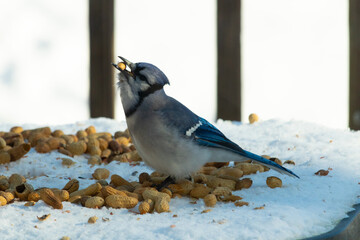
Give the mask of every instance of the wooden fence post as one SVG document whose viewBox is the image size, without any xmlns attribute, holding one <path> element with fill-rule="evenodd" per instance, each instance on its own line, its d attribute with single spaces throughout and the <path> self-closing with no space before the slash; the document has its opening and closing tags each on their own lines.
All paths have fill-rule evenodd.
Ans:
<svg viewBox="0 0 360 240">
<path fill-rule="evenodd" d="M 349 0 L 349 21 L 350 43 L 350 67 L 349 100 L 349 127 L 354 130 L 360 130 L 360 2 L 357 0 Z"/>
<path fill-rule="evenodd" d="M 114 0 L 89 0 L 89 16 L 90 38 L 90 117 L 103 117 L 114 118 L 114 77 L 113 68 L 110 63 L 113 61 L 114 23 Z"/>
<path fill-rule="evenodd" d="M 217 49 L 218 61 L 217 66 L 218 70 L 217 81 L 217 117 L 228 120 L 241 120 L 241 82 L 240 59 L 240 22 L 241 0 L 217 0 Z"/>
</svg>

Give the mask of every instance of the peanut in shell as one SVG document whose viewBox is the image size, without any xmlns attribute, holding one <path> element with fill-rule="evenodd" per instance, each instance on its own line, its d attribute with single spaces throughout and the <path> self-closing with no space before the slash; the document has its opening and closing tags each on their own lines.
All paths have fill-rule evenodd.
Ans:
<svg viewBox="0 0 360 240">
<path fill-rule="evenodd" d="M 7 204 L 7 200 L 2 196 L 0 196 L 0 206 L 3 206 Z"/>
<path fill-rule="evenodd" d="M 30 201 L 37 202 L 41 199 L 40 195 L 38 191 L 34 191 L 30 193 L 29 192 L 28 199 L 26 200 Z"/>
<path fill-rule="evenodd" d="M 25 183 L 22 184 L 17 186 L 15 189 L 15 193 L 16 197 L 20 198 L 20 200 L 25 201 L 28 199 L 28 195 L 32 192 L 34 191 L 33 186 L 29 184 L 25 182 Z"/>
<path fill-rule="evenodd" d="M 66 190 L 70 194 L 78 190 L 79 188 L 79 181 L 77 179 L 73 179 L 71 180 L 64 186 L 63 190 Z"/>
<path fill-rule="evenodd" d="M 62 209 L 63 207 L 62 203 L 60 199 L 56 197 L 52 190 L 47 188 L 46 188 L 39 190 L 39 191 L 41 199 L 42 200 L 47 204 L 51 206 L 55 209 Z"/>
<path fill-rule="evenodd" d="M 85 207 L 90 208 L 99 208 L 103 206 L 105 202 L 103 198 L 95 196 L 93 197 L 91 197 L 87 199 L 85 203 Z"/>
<path fill-rule="evenodd" d="M 93 184 L 84 189 L 75 191 L 70 194 L 70 198 L 77 195 L 82 196 L 93 196 L 100 192 L 100 191 L 102 187 L 99 183 L 94 183 L 96 184 Z"/>
<path fill-rule="evenodd" d="M 138 200 L 135 198 L 130 197 L 126 196 L 116 195 L 109 195 L 105 200 L 107 206 L 115 208 L 125 208 L 129 209 L 133 208 L 138 204 Z"/>
<path fill-rule="evenodd" d="M 217 201 L 216 196 L 213 194 L 209 194 L 204 197 L 204 202 L 207 207 L 214 207 L 216 205 Z"/>
<path fill-rule="evenodd" d="M 107 179 L 109 177 L 110 173 L 111 172 L 107 169 L 103 168 L 97 168 L 92 175 L 96 180 Z"/>
<path fill-rule="evenodd" d="M 15 198 L 13 194 L 9 192 L 0 191 L 0 196 L 4 197 L 6 199 L 7 203 L 8 203 L 14 200 L 14 198 Z"/>
<path fill-rule="evenodd" d="M 281 179 L 277 178 L 278 177 L 270 176 L 272 177 L 268 177 L 266 181 L 266 184 L 271 188 L 273 188 L 282 187 L 282 183 Z"/>
<path fill-rule="evenodd" d="M 111 176 L 111 183 L 115 185 L 115 186 L 130 185 L 131 187 L 131 183 L 126 180 L 120 176 L 115 174 Z"/>
<path fill-rule="evenodd" d="M 11 161 L 15 161 L 21 158 L 27 153 L 28 153 L 31 147 L 31 145 L 27 143 L 24 143 L 9 150 L 8 153 L 9 153 L 11 157 Z"/>
<path fill-rule="evenodd" d="M 235 186 L 235 190 L 247 189 L 251 187 L 253 182 L 250 178 L 245 178 L 237 181 Z"/>
<path fill-rule="evenodd" d="M 194 198 L 203 198 L 211 192 L 211 188 L 208 187 L 204 185 L 200 184 L 196 186 L 190 191 L 190 196 Z"/>
<path fill-rule="evenodd" d="M 127 196 L 127 195 L 124 191 L 118 190 L 110 186 L 104 186 L 103 188 L 102 186 L 101 192 L 104 198 L 105 198 L 110 195 L 118 195 Z"/>
<path fill-rule="evenodd" d="M 9 178 L 8 180 L 10 185 L 9 188 L 15 188 L 20 185 L 26 182 L 25 176 L 24 178 L 22 175 L 16 174 L 12 174 Z"/>
<path fill-rule="evenodd" d="M 0 190 L 3 191 L 7 190 L 8 189 L 10 185 L 7 179 L 0 179 Z"/>
</svg>

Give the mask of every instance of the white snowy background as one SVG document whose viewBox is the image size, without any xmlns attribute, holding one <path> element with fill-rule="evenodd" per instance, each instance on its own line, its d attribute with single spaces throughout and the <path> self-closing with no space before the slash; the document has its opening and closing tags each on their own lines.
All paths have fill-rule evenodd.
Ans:
<svg viewBox="0 0 360 240">
<path fill-rule="evenodd" d="M 22 203 L 11 204 L 0 210 L 0 233 L 2 238 L 13 239 L 58 239 L 66 235 L 74 239 L 124 238 L 131 239 L 220 239 L 231 238 L 254 239 L 289 239 L 306 237 L 328 231 L 351 210 L 352 205 L 359 202 L 359 132 L 346 131 L 348 119 L 348 1 L 336 0 L 242 0 L 242 47 L 243 121 L 252 112 L 258 113 L 262 121 L 257 124 L 236 126 L 220 120 L 216 125 L 230 138 L 245 148 L 256 153 L 276 156 L 283 160 L 292 159 L 297 165 L 288 167 L 300 176 L 299 180 L 280 175 L 273 171 L 251 176 L 255 184 L 251 188 L 237 193 L 250 203 L 249 207 L 236 208 L 231 204 L 220 203 L 208 214 L 200 214 L 205 207 L 202 201 L 192 206 L 187 198 L 171 200 L 171 213 L 140 216 L 127 211 L 110 209 L 91 210 L 64 202 L 64 211 L 53 210 L 41 202 L 31 208 L 24 207 Z M 105 119 L 89 120 L 89 77 L 88 10 L 87 1 L 22 0 L 0 1 L 0 132 L 17 124 L 26 128 L 48 125 L 72 133 L 93 123 L 100 131 L 114 132 L 125 127 L 121 104 L 117 97 L 117 121 Z M 216 1 L 202 0 L 191 1 L 141 0 L 128 1 L 116 0 L 116 30 L 115 53 L 135 62 L 144 61 L 154 63 L 167 74 L 172 85 L 165 90 L 200 115 L 214 122 L 216 118 Z M 10 164 L 9 168 L 0 165 L 0 174 L 21 173 L 28 177 L 40 176 L 45 172 L 49 177 L 41 176 L 29 182 L 35 186 L 62 187 L 66 182 L 65 177 L 85 177 L 81 183 L 84 188 L 94 180 L 90 180 L 92 170 L 84 157 L 75 158 L 76 166 L 65 170 L 56 159 L 60 155 L 53 153 L 40 155 L 32 150 L 26 158 Z M 130 167 L 126 164 L 112 163 L 106 166 L 110 171 L 131 180 L 137 179 L 131 172 L 153 171 L 145 166 Z M 284 188 L 270 189 L 265 184 L 266 176 L 276 175 L 283 180 Z M 313 175 L 318 169 L 333 168 L 328 177 L 320 177 Z M 36 217 L 51 212 L 51 219 L 40 224 Z M 86 219 L 94 215 L 100 217 L 97 224 L 89 226 Z M 264 205 L 265 209 L 256 211 L 252 208 Z M 103 223 L 102 217 L 111 219 Z"/>
<path fill-rule="evenodd" d="M 263 120 L 273 118 L 305 120 L 337 128 L 346 128 L 348 123 L 348 1 L 336 0 L 242 0 L 242 67 L 243 101 L 242 105 L 243 121 L 252 112 L 257 112 Z M 89 86 L 88 1 L 22 0 L 0 0 L 0 103 L 0 122 L 52 124 L 68 123 L 89 118 Z M 120 55 L 134 61 L 147 61 L 156 65 L 166 73 L 172 85 L 166 89 L 169 94 L 178 99 L 198 114 L 214 122 L 216 118 L 216 0 L 200 0 L 193 1 L 139 0 L 127 1 L 117 0 L 115 12 L 116 22 L 115 56 Z M 116 115 L 118 120 L 124 119 L 119 97 L 117 97 Z"/>
</svg>

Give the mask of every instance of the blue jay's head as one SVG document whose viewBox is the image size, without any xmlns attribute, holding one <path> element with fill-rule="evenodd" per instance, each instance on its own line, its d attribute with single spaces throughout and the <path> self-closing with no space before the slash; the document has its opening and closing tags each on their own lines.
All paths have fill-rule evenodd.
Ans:
<svg viewBox="0 0 360 240">
<path fill-rule="evenodd" d="M 134 109 L 137 105 L 143 101 L 143 98 L 156 91 L 162 89 L 164 85 L 169 84 L 169 82 L 166 76 L 160 69 L 153 65 L 148 63 L 141 62 L 137 63 L 133 63 L 124 58 L 119 56 L 119 58 L 123 61 L 117 64 L 111 64 L 120 71 L 119 76 L 119 81 L 118 85 L 120 88 L 121 94 L 121 98 L 125 112 L 130 111 L 130 109 Z"/>
</svg>

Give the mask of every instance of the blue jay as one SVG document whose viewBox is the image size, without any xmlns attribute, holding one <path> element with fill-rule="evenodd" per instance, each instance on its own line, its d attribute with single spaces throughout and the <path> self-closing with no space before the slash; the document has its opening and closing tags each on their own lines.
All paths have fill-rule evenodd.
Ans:
<svg viewBox="0 0 360 240">
<path fill-rule="evenodd" d="M 158 68 L 152 64 L 141 62 L 137 63 L 133 63 L 124 58 L 119 56 L 122 62 L 112 65 L 120 71 L 118 85 L 120 89 L 120 95 L 129 131 L 133 142 L 139 154 L 145 162 L 147 164 L 159 172 L 169 175 L 168 183 L 174 182 L 175 179 L 187 177 L 192 173 L 197 171 L 205 164 L 209 162 L 227 162 L 232 161 L 239 162 L 250 159 L 257 163 L 264 165 L 279 172 L 292 176 L 299 177 L 291 171 L 274 162 L 243 149 L 238 145 L 230 140 L 220 131 L 206 120 L 198 116 L 181 103 L 166 94 L 163 88 L 169 81 L 165 74 Z"/>
</svg>

